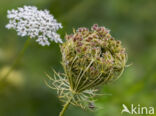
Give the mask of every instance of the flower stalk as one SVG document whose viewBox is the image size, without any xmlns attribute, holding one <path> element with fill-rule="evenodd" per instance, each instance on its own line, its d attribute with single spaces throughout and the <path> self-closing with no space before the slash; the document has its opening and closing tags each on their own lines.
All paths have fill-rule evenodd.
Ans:
<svg viewBox="0 0 156 116">
<path fill-rule="evenodd" d="M 28 38 L 24 44 L 24 45 L 20 52 L 19 53 L 18 57 L 17 57 L 12 65 L 8 71 L 1 79 L 1 81 L 4 80 L 6 80 L 9 75 L 10 75 L 12 71 L 18 64 L 22 58 L 25 52 L 29 45 L 30 38 Z"/>
<path fill-rule="evenodd" d="M 63 116 L 65 112 L 69 106 L 72 101 L 72 100 L 74 96 L 74 95 L 73 93 L 73 97 L 72 97 L 64 104 L 63 108 L 60 113 L 59 116 Z"/>
</svg>

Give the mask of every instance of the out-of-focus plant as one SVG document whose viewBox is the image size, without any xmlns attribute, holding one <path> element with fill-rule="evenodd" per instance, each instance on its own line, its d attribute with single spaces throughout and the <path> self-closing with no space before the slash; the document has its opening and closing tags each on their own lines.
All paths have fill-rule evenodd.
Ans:
<svg viewBox="0 0 156 116">
<path fill-rule="evenodd" d="M 23 75 L 20 71 L 12 70 L 12 73 L 6 78 L 8 83 L 9 83 L 15 86 L 20 87 L 23 85 L 24 80 L 23 77 L 22 79 Z M 10 68 L 11 67 L 5 67 L 0 70 L 0 75 L 4 76 L 8 71 Z M 1 85 L 0 84 L 0 86 L 1 86 Z"/>
<path fill-rule="evenodd" d="M 52 15 L 50 14 L 48 10 L 38 10 L 37 7 L 33 6 L 26 6 L 22 7 L 21 9 L 21 7 L 16 10 L 8 10 L 8 13 L 7 18 L 9 19 L 9 23 L 6 26 L 6 28 L 16 30 L 18 35 L 22 37 L 27 36 L 29 37 L 25 43 L 23 48 L 19 54 L 19 55 L 13 64 L 10 69 L 1 80 L 7 78 L 15 66 L 16 66 L 23 55 L 28 46 L 29 42 L 30 39 L 37 38 L 36 41 L 37 42 L 41 45 L 43 46 L 50 45 L 50 41 L 54 41 L 57 43 L 62 43 L 62 41 L 59 34 L 56 33 L 58 29 L 62 28 L 62 25 L 56 21 Z"/>
<path fill-rule="evenodd" d="M 65 104 L 59 116 L 63 116 L 65 111 L 69 105 L 70 104 L 72 104 L 76 106 L 80 106 L 81 108 L 90 109 L 88 108 L 94 109 L 93 103 L 94 101 L 94 96 L 96 96 L 97 87 L 103 84 L 106 84 L 113 81 L 118 79 L 121 75 L 123 72 L 126 65 L 127 59 L 127 54 L 125 49 L 122 45 L 120 40 L 116 40 L 110 35 L 110 31 L 104 27 L 99 27 L 96 23 L 90 30 L 86 28 L 80 28 L 69 35 L 66 35 L 66 41 L 60 46 L 62 55 L 62 65 L 64 69 L 64 73 L 58 73 L 54 71 L 55 73 L 54 78 L 51 78 L 48 74 L 48 76 L 51 80 L 51 84 L 47 83 L 49 87 L 53 88 L 51 89 L 56 89 L 60 99 L 64 102 L 65 102 Z"/>
</svg>

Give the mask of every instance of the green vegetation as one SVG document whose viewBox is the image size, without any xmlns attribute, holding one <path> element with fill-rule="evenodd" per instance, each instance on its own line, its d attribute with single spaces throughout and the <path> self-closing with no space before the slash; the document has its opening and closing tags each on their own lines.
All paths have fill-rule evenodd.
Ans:
<svg viewBox="0 0 156 116">
<path fill-rule="evenodd" d="M 64 39 L 65 33 L 69 34 L 72 32 L 72 28 L 85 27 L 89 27 L 96 23 L 100 25 L 103 25 L 112 30 L 111 33 L 117 40 L 121 40 L 127 50 L 129 59 L 128 60 L 128 64 L 132 64 L 130 67 L 126 68 L 123 74 L 119 80 L 113 83 L 103 86 L 100 92 L 107 95 L 98 97 L 97 103 L 95 104 L 101 108 L 94 112 L 89 112 L 73 106 L 70 106 L 65 116 L 117 116 L 121 116 L 122 104 L 126 104 L 129 108 L 131 104 L 146 106 L 152 106 L 156 108 L 156 70 L 155 72 L 156 64 L 156 32 L 155 34 L 156 26 L 156 6 L 155 8 L 156 1 L 152 0 L 86 0 L 15 0 L 11 1 L 9 0 L 1 0 L 0 3 L 0 71 L 0 77 L 6 74 L 12 63 L 12 62 L 17 56 L 20 50 L 23 46 L 27 38 L 18 37 L 15 31 L 5 29 L 5 26 L 8 22 L 7 16 L 7 10 L 19 7 L 25 5 L 34 5 L 41 9 L 48 9 L 55 17 L 58 21 L 63 23 L 63 29 L 58 31 Z M 63 72 L 63 69 L 60 63 L 61 59 L 61 55 L 59 45 L 53 42 L 49 47 L 42 47 L 32 40 L 22 59 L 17 66 L 8 77 L 6 82 L 0 82 L 0 116 L 57 116 L 61 110 L 63 105 L 59 100 L 55 91 L 49 88 L 45 85 L 44 80 L 47 79 L 45 72 L 53 76 L 52 67 L 58 72 Z"/>
</svg>

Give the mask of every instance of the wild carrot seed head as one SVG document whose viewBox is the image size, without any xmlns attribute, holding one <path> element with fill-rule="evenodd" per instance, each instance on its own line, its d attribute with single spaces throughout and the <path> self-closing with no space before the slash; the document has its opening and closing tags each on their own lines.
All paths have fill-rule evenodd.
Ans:
<svg viewBox="0 0 156 116">
<path fill-rule="evenodd" d="M 63 66 L 66 71 L 69 83 L 70 83 L 71 87 L 74 91 L 79 92 L 96 87 L 104 83 L 104 84 L 112 81 L 117 79 L 123 71 L 125 67 L 127 59 L 127 56 L 125 48 L 122 45 L 121 41 L 117 40 L 116 40 L 111 36 L 110 32 L 107 28 L 103 27 L 100 27 L 96 24 L 92 26 L 91 30 L 90 30 L 86 28 L 79 28 L 77 31 L 70 35 L 66 35 L 66 42 L 61 45 L 62 61 Z"/>
</svg>

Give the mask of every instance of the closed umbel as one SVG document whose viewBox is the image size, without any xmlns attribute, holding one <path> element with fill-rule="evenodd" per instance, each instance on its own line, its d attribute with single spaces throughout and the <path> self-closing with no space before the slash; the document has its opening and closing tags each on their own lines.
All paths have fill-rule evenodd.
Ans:
<svg viewBox="0 0 156 116">
<path fill-rule="evenodd" d="M 100 85 L 103 84 L 110 82 L 117 79 L 122 73 L 125 67 L 125 66 L 127 59 L 127 55 L 124 47 L 122 46 L 121 41 L 117 40 L 116 40 L 110 35 L 110 31 L 104 27 L 100 27 L 96 24 L 92 26 L 91 30 L 90 30 L 86 28 L 80 28 L 70 35 L 66 35 L 66 42 L 64 42 L 61 46 L 62 60 L 62 64 L 64 68 L 65 72 L 71 88 L 74 92 L 78 93 L 88 89 L 91 89 Z"/>
</svg>

